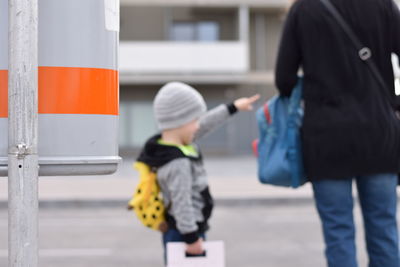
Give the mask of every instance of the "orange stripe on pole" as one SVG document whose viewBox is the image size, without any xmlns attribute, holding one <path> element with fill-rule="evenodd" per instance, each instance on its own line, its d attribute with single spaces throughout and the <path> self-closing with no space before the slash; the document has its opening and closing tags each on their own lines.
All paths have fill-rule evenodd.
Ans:
<svg viewBox="0 0 400 267">
<path fill-rule="evenodd" d="M 39 113 L 46 114 L 95 114 L 118 115 L 119 112 L 118 107 L 119 98 L 118 89 L 118 72 L 114 70 L 89 68 L 55 67 L 39 67 Z"/>
<path fill-rule="evenodd" d="M 0 118 L 4 118 L 8 117 L 8 71 L 6 70 L 0 70 Z"/>
<path fill-rule="evenodd" d="M 39 67 L 39 113 L 46 114 L 95 114 L 118 115 L 118 103 L 119 99 L 118 90 L 118 72 L 114 70 L 86 68 L 52 67 Z M 8 70 L 0 70 L 0 118 L 6 118 L 8 114 Z"/>
<path fill-rule="evenodd" d="M 114 70 L 103 69 L 85 68 L 55 67 L 39 67 L 39 113 L 46 114 L 94 114 L 117 115 L 119 114 L 118 72 Z M 7 117 L 8 113 L 8 70 L 0 70 L 0 117 Z"/>
</svg>

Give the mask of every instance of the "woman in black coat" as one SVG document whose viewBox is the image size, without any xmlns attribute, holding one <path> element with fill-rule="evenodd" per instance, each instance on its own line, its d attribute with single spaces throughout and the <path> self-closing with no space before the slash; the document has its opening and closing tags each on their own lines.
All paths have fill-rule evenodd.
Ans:
<svg viewBox="0 0 400 267">
<path fill-rule="evenodd" d="M 317 207 L 322 222 L 326 248 L 326 255 L 329 266 L 357 267 L 354 237 L 355 233 L 353 217 L 352 181 L 356 181 L 363 213 L 370 267 L 400 267 L 396 213 L 397 194 L 396 196 L 397 174 L 400 170 L 400 122 L 397 118 L 394 111 L 395 96 L 393 71 L 391 63 L 391 53 L 400 54 L 400 12 L 393 0 L 330 0 L 354 31 L 363 44 L 372 50 L 372 59 L 377 66 L 386 84 L 386 88 L 381 87 L 364 63 L 358 56 L 358 52 L 338 23 L 319 0 L 298 0 L 293 5 L 288 15 L 282 36 L 276 68 L 276 85 L 282 95 L 289 96 L 296 83 L 299 68 L 302 68 L 304 75 L 304 87 L 305 113 L 302 130 L 304 162 L 307 175 L 312 183 Z"/>
</svg>

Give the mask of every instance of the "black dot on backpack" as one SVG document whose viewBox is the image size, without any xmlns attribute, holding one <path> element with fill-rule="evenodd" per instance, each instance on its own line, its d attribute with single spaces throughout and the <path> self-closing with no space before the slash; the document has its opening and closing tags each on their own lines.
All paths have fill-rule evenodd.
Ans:
<svg viewBox="0 0 400 267">
<path fill-rule="evenodd" d="M 153 219 L 157 219 L 157 217 L 154 213 L 152 216 Z"/>
<path fill-rule="evenodd" d="M 139 195 L 141 193 L 141 189 L 138 189 L 137 192 Z"/>
<path fill-rule="evenodd" d="M 147 224 L 147 227 L 152 228 L 152 225 L 151 224 Z"/>
<path fill-rule="evenodd" d="M 157 197 L 155 197 L 155 201 L 159 201 L 159 198 Z"/>
<path fill-rule="evenodd" d="M 146 219 L 147 215 L 146 217 L 146 214 L 144 214 L 142 215 L 143 219 Z"/>
<path fill-rule="evenodd" d="M 158 211 L 161 209 L 160 206 L 157 206 L 156 209 Z"/>
</svg>

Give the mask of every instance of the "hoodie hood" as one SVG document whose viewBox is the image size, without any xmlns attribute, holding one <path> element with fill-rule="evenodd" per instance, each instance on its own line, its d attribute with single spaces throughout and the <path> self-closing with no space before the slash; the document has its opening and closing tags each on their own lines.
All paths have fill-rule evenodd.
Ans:
<svg viewBox="0 0 400 267">
<path fill-rule="evenodd" d="M 188 158 L 194 160 L 199 160 L 202 156 L 196 157 L 191 157 L 184 154 L 178 147 L 159 144 L 158 142 L 161 138 L 160 133 L 150 138 L 146 143 L 144 147 L 137 160 L 138 161 L 147 164 L 152 167 L 158 168 L 178 158 Z"/>
</svg>

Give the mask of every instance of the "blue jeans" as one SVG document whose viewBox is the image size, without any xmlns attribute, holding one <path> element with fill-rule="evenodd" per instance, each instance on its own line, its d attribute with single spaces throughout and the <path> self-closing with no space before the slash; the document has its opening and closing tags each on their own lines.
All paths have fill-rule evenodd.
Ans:
<svg viewBox="0 0 400 267">
<path fill-rule="evenodd" d="M 168 231 L 164 233 L 163 233 L 162 237 L 164 252 L 164 259 L 165 265 L 167 262 L 167 243 L 172 242 L 184 242 L 182 235 L 180 234 L 178 230 L 174 229 L 168 229 Z M 199 235 L 201 236 L 199 237 L 203 238 L 204 241 L 206 238 L 205 234 L 204 233 Z"/>
<path fill-rule="evenodd" d="M 380 175 L 361 176 L 355 178 L 357 186 L 363 217 L 366 239 L 367 249 L 369 257 L 369 267 L 400 267 L 399 255 L 398 234 L 396 217 L 397 203 L 397 197 L 396 188 L 398 181 L 397 175 L 393 174 L 378 174 Z M 322 222 L 323 231 L 326 247 L 325 254 L 329 267 L 357 267 L 355 239 L 355 228 L 353 218 L 352 178 L 343 180 L 322 180 L 313 182 L 314 197 L 316 202 L 317 209 Z"/>
</svg>

